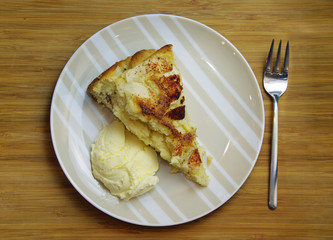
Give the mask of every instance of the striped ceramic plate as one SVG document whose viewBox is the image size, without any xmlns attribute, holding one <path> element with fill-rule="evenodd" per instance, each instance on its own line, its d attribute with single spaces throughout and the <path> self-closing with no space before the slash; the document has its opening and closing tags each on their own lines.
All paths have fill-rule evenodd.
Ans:
<svg viewBox="0 0 333 240">
<path fill-rule="evenodd" d="M 242 55 L 228 40 L 212 29 L 198 22 L 182 17 L 170 15 L 142 15 L 117 22 L 96 33 L 77 49 L 64 68 L 55 87 L 51 108 L 51 132 L 55 151 L 61 166 L 70 181 L 83 197 L 100 210 L 118 219 L 135 224 L 153 226 L 165 226 L 179 224 L 191 221 L 209 213 L 225 203 L 242 185 L 254 167 L 262 144 L 264 129 L 264 112 L 262 96 L 256 79 L 250 67 Z M 157 174 L 160 179 L 159 184 L 151 191 L 144 195 L 129 201 L 120 201 L 114 197 L 92 176 L 89 157 L 91 146 L 103 123 L 110 123 L 114 118 L 110 112 L 94 102 L 86 92 L 87 85 L 103 71 L 116 62 L 142 49 L 159 48 L 166 44 L 173 44 L 177 63 L 183 77 L 187 108 L 192 119 L 196 123 L 199 141 L 213 158 L 208 170 L 211 179 L 208 187 L 203 188 L 187 180 L 180 174 L 169 174 L 170 167 L 162 160 Z"/>
</svg>

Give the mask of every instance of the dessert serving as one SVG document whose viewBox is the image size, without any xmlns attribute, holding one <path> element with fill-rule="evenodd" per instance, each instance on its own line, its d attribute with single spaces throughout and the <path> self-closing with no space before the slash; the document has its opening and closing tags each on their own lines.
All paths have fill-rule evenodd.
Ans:
<svg viewBox="0 0 333 240">
<path fill-rule="evenodd" d="M 189 179 L 203 186 L 207 186 L 209 182 L 209 178 L 206 172 L 203 159 L 204 152 L 200 147 L 196 139 L 196 128 L 194 124 L 190 119 L 186 110 L 185 99 L 183 92 L 183 86 L 180 73 L 176 66 L 176 62 L 172 49 L 172 45 L 167 45 L 157 50 L 154 49 L 142 50 L 127 58 L 116 63 L 91 82 L 88 87 L 88 91 L 97 102 L 101 103 L 111 110 L 116 117 L 124 124 L 129 131 L 135 135 L 148 146 L 150 146 L 156 150 L 164 160 L 168 161 L 172 167 L 172 172 L 181 172 Z"/>
<path fill-rule="evenodd" d="M 124 125 L 119 121 L 115 120 L 108 126 L 104 126 L 92 146 L 91 157 L 92 170 L 94 177 L 102 182 L 107 189 L 114 195 L 122 199 L 128 200 L 132 198 L 143 194 L 153 188 L 159 181 L 158 177 L 154 175 L 159 167 L 158 159 L 156 153 L 151 147 L 147 146 L 135 136 L 125 129 Z"/>
</svg>

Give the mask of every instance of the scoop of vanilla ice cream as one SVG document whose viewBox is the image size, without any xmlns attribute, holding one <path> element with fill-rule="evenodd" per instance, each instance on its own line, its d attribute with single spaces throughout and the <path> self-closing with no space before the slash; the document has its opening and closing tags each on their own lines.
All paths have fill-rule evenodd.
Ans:
<svg viewBox="0 0 333 240">
<path fill-rule="evenodd" d="M 110 191 L 114 195 L 122 199 L 128 200 L 132 198 L 140 195 L 150 190 L 158 183 L 159 179 L 155 174 L 159 167 L 157 156 L 156 152 L 151 147 L 147 146 L 131 133 L 125 129 L 124 125 L 120 121 L 115 120 L 108 126 L 104 126 L 92 146 L 91 156 L 92 170 L 94 177 L 102 182 Z"/>
</svg>

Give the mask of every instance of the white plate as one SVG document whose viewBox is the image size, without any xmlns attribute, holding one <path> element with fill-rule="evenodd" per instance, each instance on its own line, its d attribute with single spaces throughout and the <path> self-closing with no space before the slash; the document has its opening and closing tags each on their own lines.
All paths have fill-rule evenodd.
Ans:
<svg viewBox="0 0 333 240">
<path fill-rule="evenodd" d="M 96 33 L 77 49 L 64 68 L 57 82 L 52 99 L 50 122 L 53 145 L 60 164 L 67 177 L 80 194 L 97 208 L 113 217 L 134 224 L 150 226 L 164 226 L 180 224 L 194 220 L 207 214 L 221 206 L 237 192 L 252 171 L 261 148 L 264 131 L 264 110 L 261 92 L 254 74 L 249 65 L 239 51 L 224 37 L 210 28 L 198 22 L 182 17 L 170 15 L 143 15 L 116 22 Z M 192 119 L 196 123 L 199 141 L 213 157 L 212 163 L 207 168 L 211 179 L 208 187 L 200 187 L 184 178 L 181 174 L 170 174 L 168 165 L 161 161 L 160 168 L 157 174 L 160 179 L 159 184 L 151 191 L 144 195 L 129 201 L 120 201 L 114 197 L 92 176 L 89 157 L 91 145 L 102 126 L 102 122 L 110 123 L 114 118 L 111 112 L 94 102 L 86 92 L 87 85 L 103 71 L 116 62 L 142 49 L 162 47 L 166 44 L 173 44 L 177 63 L 183 77 L 187 108 Z"/>
</svg>

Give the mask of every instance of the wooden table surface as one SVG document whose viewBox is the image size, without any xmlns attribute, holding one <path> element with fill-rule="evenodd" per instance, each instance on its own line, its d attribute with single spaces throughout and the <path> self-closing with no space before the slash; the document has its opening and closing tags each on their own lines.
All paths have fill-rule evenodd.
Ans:
<svg viewBox="0 0 333 240">
<path fill-rule="evenodd" d="M 134 0 L 112 1 L 31 1 L 1 0 L 0 5 L 0 139 L 0 239 L 155 239 L 310 239 L 333 239 L 333 4 L 332 0 L 300 0 L 294 1 L 278 0 L 247 0 L 157 1 Z M 234 44 L 247 60 L 255 73 L 262 92 L 265 108 L 265 133 L 262 149 L 255 167 L 249 178 L 232 199 L 212 213 L 195 221 L 177 226 L 156 228 L 133 225 L 113 218 L 96 209 L 79 194 L 66 178 L 55 155 L 52 144 L 49 117 L 52 94 L 59 75 L 69 58 L 84 41 L 101 29 L 119 20 L 133 16 L 150 13 L 163 13 L 183 16 L 203 23 L 219 32 Z M 272 211 L 267 208 L 272 114 L 272 101 L 262 88 L 262 74 L 265 60 L 272 38 L 290 41 L 290 70 L 288 90 L 280 101 L 278 209 Z"/>
</svg>

